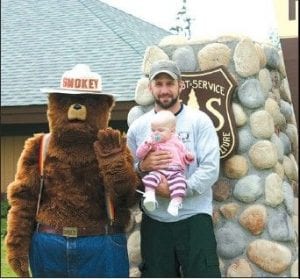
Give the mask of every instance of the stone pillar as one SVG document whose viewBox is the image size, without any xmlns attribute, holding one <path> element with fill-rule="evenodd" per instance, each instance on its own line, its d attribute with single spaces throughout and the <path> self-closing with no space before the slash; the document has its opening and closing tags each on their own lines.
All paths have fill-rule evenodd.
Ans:
<svg viewBox="0 0 300 279">
<path fill-rule="evenodd" d="M 234 155 L 222 161 L 219 179 L 213 187 L 214 201 L 213 221 L 218 245 L 218 252 L 222 276 L 227 277 L 298 277 L 298 271 L 298 138 L 296 121 L 282 54 L 271 45 L 254 41 L 247 37 L 227 36 L 218 37 L 214 40 L 189 40 L 174 35 L 165 37 L 157 46 L 149 46 L 144 54 L 143 75 L 137 85 L 135 97 L 137 104 L 128 114 L 128 125 L 138 117 L 152 108 L 153 100 L 147 88 L 147 76 L 150 64 L 159 59 L 165 58 L 176 61 L 183 72 L 203 71 L 222 65 L 226 67 L 239 86 L 233 96 L 232 106 L 239 144 Z M 131 264 L 131 276 L 136 277 L 140 275 L 137 267 L 140 262 L 139 247 L 140 237 L 139 233 L 140 213 L 137 207 L 133 212 L 132 225 L 128 232 L 129 238 L 128 245 Z"/>
</svg>

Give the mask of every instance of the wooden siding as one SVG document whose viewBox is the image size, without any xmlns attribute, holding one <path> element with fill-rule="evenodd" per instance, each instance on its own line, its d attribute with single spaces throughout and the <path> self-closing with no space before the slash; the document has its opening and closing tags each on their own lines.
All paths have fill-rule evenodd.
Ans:
<svg viewBox="0 0 300 279">
<path fill-rule="evenodd" d="M 5 193 L 7 188 L 8 184 L 13 181 L 16 171 L 17 163 L 24 146 L 24 143 L 28 136 L 2 136 L 1 139 L 1 193 Z"/>
<path fill-rule="evenodd" d="M 281 39 L 281 44 L 284 57 L 286 71 L 292 97 L 293 107 L 294 105 L 294 110 L 297 122 L 299 129 L 299 77 L 298 79 L 299 71 L 299 53 L 298 55 L 299 50 L 298 37 L 297 38 L 293 38 Z"/>
<path fill-rule="evenodd" d="M 30 137 L 35 133 L 48 132 L 45 126 L 43 130 L 42 127 L 38 127 L 35 125 L 31 126 L 26 126 L 21 132 L 28 135 L 27 136 L 23 135 L 16 135 L 12 134 L 1 136 L 1 193 L 6 193 L 6 190 L 9 183 L 13 181 L 16 171 L 17 163 L 23 149 L 25 140 Z M 122 121 L 111 121 L 109 124 L 112 128 L 117 129 L 126 133 L 128 128 L 126 120 Z"/>
</svg>

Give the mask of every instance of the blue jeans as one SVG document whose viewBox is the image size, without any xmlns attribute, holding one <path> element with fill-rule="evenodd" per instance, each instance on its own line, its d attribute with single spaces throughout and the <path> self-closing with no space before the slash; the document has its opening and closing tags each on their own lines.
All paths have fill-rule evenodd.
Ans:
<svg viewBox="0 0 300 279">
<path fill-rule="evenodd" d="M 35 232 L 33 235 L 30 250 L 30 266 L 33 277 L 58 277 L 62 278 L 71 277 L 129 277 L 129 263 L 127 249 L 127 242 L 125 234 L 121 234 L 94 236 L 87 236 L 74 238 L 45 233 Z"/>
</svg>

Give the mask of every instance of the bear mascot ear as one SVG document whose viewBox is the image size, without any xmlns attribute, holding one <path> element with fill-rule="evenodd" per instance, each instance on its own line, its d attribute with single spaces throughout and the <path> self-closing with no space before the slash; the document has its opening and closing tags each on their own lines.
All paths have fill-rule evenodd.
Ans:
<svg viewBox="0 0 300 279">
<path fill-rule="evenodd" d="M 108 105 L 111 110 L 114 106 L 115 104 L 114 98 L 111 96 L 102 96 L 103 100 L 104 103 L 105 101 Z"/>
</svg>

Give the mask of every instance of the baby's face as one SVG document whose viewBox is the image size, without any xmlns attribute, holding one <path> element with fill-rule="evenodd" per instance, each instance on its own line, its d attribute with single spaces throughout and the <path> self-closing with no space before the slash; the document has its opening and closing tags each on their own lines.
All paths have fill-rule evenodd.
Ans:
<svg viewBox="0 0 300 279">
<path fill-rule="evenodd" d="M 164 142 L 171 138 L 172 134 L 172 129 L 166 126 L 161 124 L 154 123 L 151 125 L 152 135 L 152 140 L 156 142 Z"/>
</svg>

